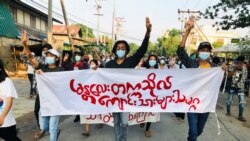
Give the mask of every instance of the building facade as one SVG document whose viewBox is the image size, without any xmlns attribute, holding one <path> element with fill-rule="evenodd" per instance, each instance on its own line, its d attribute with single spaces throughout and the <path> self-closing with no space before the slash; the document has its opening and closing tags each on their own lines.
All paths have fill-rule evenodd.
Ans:
<svg viewBox="0 0 250 141">
<path fill-rule="evenodd" d="M 21 39 L 20 41 L 22 31 L 24 30 L 28 33 L 29 43 L 31 45 L 37 44 L 41 44 L 47 38 L 46 31 L 47 33 L 48 18 L 47 14 L 31 6 L 27 3 L 23 1 L 19 0 L 0 0 L 0 53 L 0 57 L 4 62 L 8 71 L 14 72 L 23 67 L 23 64 L 19 61 L 18 55 L 22 49 Z M 55 21 L 61 23 L 59 20 L 53 19 Z"/>
</svg>

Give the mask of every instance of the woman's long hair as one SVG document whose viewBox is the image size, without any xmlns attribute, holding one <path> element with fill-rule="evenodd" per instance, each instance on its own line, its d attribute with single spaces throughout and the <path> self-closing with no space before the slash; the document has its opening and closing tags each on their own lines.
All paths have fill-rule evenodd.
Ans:
<svg viewBox="0 0 250 141">
<path fill-rule="evenodd" d="M 3 64 L 2 60 L 0 58 L 0 83 L 6 80 L 5 79 L 7 76 L 8 78 L 8 75 L 5 70 Z"/>
<path fill-rule="evenodd" d="M 148 56 L 148 60 L 146 62 L 145 66 L 148 70 L 150 67 L 149 62 L 151 57 L 155 57 L 156 59 L 156 63 L 154 67 L 156 69 L 158 69 L 158 59 L 157 55 L 152 54 Z"/>
</svg>

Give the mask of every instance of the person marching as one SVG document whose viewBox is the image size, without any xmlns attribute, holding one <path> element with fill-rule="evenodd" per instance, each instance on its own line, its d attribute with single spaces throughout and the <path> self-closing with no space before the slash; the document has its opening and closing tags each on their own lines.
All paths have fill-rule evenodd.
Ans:
<svg viewBox="0 0 250 141">
<path fill-rule="evenodd" d="M 143 41 L 141 46 L 137 51 L 135 54 L 130 57 L 127 57 L 128 54 L 130 50 L 129 44 L 124 40 L 120 40 L 115 43 L 113 49 L 112 48 L 112 53 L 116 56 L 114 60 L 111 60 L 105 64 L 105 68 L 135 68 L 140 61 L 142 59 L 148 48 L 148 45 L 150 36 L 151 28 L 152 26 L 148 17 L 146 19 L 146 28 L 147 30 Z M 126 141 L 127 139 L 127 135 L 128 117 L 128 113 L 124 112 L 120 112 L 118 113 L 113 113 L 114 120 L 115 140 L 116 141 Z"/>
<path fill-rule="evenodd" d="M 63 71 L 63 68 L 59 67 L 59 59 L 60 55 L 58 51 L 54 49 L 50 49 L 45 52 L 46 58 L 45 57 L 46 65 L 38 62 L 31 54 L 31 53 L 27 45 L 28 40 L 27 37 L 26 32 L 23 32 L 22 37 L 22 42 L 24 47 L 24 51 L 27 56 L 28 56 L 29 60 L 33 66 L 37 69 L 37 73 L 40 74 L 44 72 L 56 72 Z M 50 136 L 50 141 L 57 141 L 60 133 L 60 129 L 58 129 L 59 117 L 60 116 L 44 116 L 43 118 L 42 116 L 42 121 L 39 123 L 42 123 L 42 125 L 40 124 L 42 130 L 38 135 L 38 139 L 42 137 L 45 133 L 45 132 L 49 130 Z M 52 104 L 51 106 L 53 106 Z"/>
<path fill-rule="evenodd" d="M 185 47 L 186 41 L 190 33 L 190 32 L 194 26 L 194 20 L 195 20 L 193 16 L 191 16 L 185 26 L 186 30 L 184 35 L 183 35 L 181 43 L 178 48 L 177 50 L 177 54 L 182 63 L 184 64 L 186 68 L 195 68 L 208 69 L 212 67 L 216 67 L 217 66 L 209 61 L 212 49 L 212 47 L 210 43 L 208 42 L 201 42 L 199 46 L 198 47 L 198 56 L 197 60 L 194 60 L 190 58 L 186 52 Z M 187 140 L 190 141 L 197 141 L 198 135 L 199 137 L 202 133 L 208 118 L 209 114 L 209 112 L 205 112 L 207 113 L 187 113 L 189 128 L 189 130 Z M 222 69 L 226 70 L 228 68 L 224 65 L 223 64 Z"/>
<path fill-rule="evenodd" d="M 230 108 L 233 100 L 233 96 L 238 94 L 239 108 L 238 120 L 245 122 L 246 120 L 243 116 L 244 107 L 245 101 L 244 99 L 245 93 L 244 94 L 245 88 L 245 84 L 247 77 L 248 73 L 246 65 L 244 61 L 245 61 L 245 57 L 243 56 L 239 56 L 237 59 L 237 60 L 236 64 L 231 65 L 228 70 L 228 77 L 231 78 L 232 78 L 232 80 L 228 94 L 227 103 L 226 101 L 227 109 L 227 114 L 225 114 L 229 116 L 231 115 L 231 111 Z"/>
<path fill-rule="evenodd" d="M 21 141 L 17 136 L 16 126 L 16 122 L 13 114 L 12 107 L 13 103 L 13 99 L 14 99 L 18 98 L 16 90 L 12 81 L 8 76 L 4 68 L 4 66 L 2 60 L 0 60 L 0 138 L 4 139 L 6 141 Z"/>
<path fill-rule="evenodd" d="M 146 63 L 146 69 L 158 69 L 159 68 L 158 64 L 157 57 L 156 55 L 149 55 L 148 57 L 148 61 Z M 150 129 L 149 131 L 151 124 L 151 122 L 147 122 L 146 125 L 145 136 L 147 137 L 151 137 L 152 135 Z M 143 128 L 144 127 L 144 123 L 143 122 L 140 126 Z"/>
</svg>

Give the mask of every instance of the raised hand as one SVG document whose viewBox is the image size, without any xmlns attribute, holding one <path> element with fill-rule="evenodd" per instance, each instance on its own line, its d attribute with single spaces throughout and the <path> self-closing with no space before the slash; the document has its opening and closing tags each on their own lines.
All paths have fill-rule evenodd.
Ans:
<svg viewBox="0 0 250 141">
<path fill-rule="evenodd" d="M 194 16 L 190 16 L 189 19 L 185 25 L 185 29 L 188 31 L 189 31 L 194 27 L 195 17 Z"/>
<path fill-rule="evenodd" d="M 27 33 L 26 31 L 22 31 L 21 41 L 24 46 L 28 46 L 27 45 L 28 40 Z"/>
<path fill-rule="evenodd" d="M 146 19 L 146 26 L 147 32 L 151 32 L 152 25 L 149 18 L 147 16 Z"/>
<path fill-rule="evenodd" d="M 63 61 L 65 62 L 67 59 L 68 61 L 69 55 L 67 52 L 64 56 Z"/>
</svg>

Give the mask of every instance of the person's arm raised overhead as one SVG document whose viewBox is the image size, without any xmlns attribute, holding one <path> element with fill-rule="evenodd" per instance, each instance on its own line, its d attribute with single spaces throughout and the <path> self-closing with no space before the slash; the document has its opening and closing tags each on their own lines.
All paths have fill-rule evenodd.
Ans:
<svg viewBox="0 0 250 141">
<path fill-rule="evenodd" d="M 191 16 L 188 21 L 185 25 L 185 32 L 183 36 L 182 35 L 182 39 L 180 44 L 177 50 L 177 54 L 183 64 L 188 68 L 193 68 L 191 67 L 195 66 L 195 61 L 190 58 L 187 53 L 185 49 L 185 45 L 188 37 L 191 31 L 194 26 L 194 20 L 195 20 L 194 16 Z"/>
<path fill-rule="evenodd" d="M 146 24 L 145 22 L 146 27 L 146 31 L 144 39 L 140 47 L 132 57 L 134 61 L 133 64 L 136 66 L 147 51 L 148 47 L 149 40 L 151 31 L 152 29 L 152 25 L 149 18 L 147 16 L 146 19 Z"/>
<path fill-rule="evenodd" d="M 39 66 L 39 62 L 34 58 L 36 57 L 33 57 L 29 48 L 27 44 L 28 43 L 28 39 L 26 31 L 24 31 L 23 30 L 21 39 L 23 46 L 24 50 L 23 48 L 24 55 L 25 53 L 27 55 L 30 62 L 33 66 L 37 68 Z"/>
</svg>

